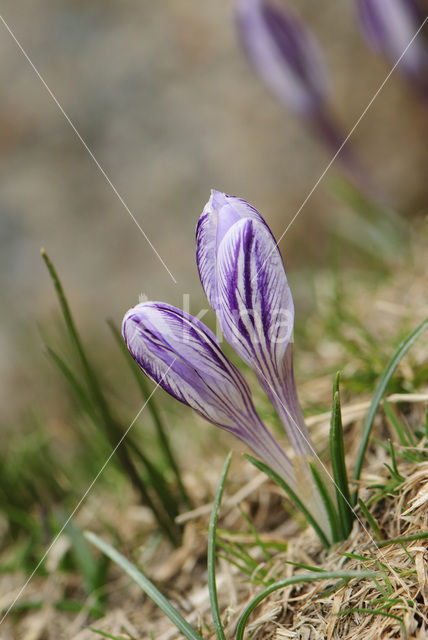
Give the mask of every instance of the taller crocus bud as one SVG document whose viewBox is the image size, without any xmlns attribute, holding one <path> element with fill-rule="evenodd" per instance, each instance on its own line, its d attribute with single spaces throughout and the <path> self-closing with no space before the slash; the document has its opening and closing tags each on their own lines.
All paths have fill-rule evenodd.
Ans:
<svg viewBox="0 0 428 640">
<path fill-rule="evenodd" d="M 249 59 L 260 77 L 277 98 L 286 106 L 307 122 L 330 151 L 336 154 L 352 180 L 361 189 L 376 199 L 380 197 L 369 176 L 356 157 L 347 141 L 344 145 L 346 138 L 336 120 L 330 113 L 327 102 L 328 86 L 328 75 L 321 49 L 311 31 L 288 9 L 278 7 L 269 0 L 237 0 L 236 11 L 238 34 Z"/>
<path fill-rule="evenodd" d="M 418 88 L 426 92 L 428 97 L 428 52 L 421 35 L 416 35 L 422 23 L 422 18 L 417 3 L 413 0 L 362 0 L 356 0 L 356 8 L 362 32 L 366 40 L 372 49 L 386 57 L 394 64 L 398 61 L 398 68 L 414 82 Z"/>
<path fill-rule="evenodd" d="M 297 397 L 293 369 L 291 341 L 294 321 L 294 304 L 280 253 L 272 234 L 262 217 L 253 207 L 243 200 L 214 190 L 197 224 L 197 262 L 202 285 L 212 306 L 216 311 L 223 332 L 227 340 L 240 356 L 255 372 L 260 383 L 277 411 L 290 441 L 297 455 L 304 458 L 314 452 Z"/>
</svg>

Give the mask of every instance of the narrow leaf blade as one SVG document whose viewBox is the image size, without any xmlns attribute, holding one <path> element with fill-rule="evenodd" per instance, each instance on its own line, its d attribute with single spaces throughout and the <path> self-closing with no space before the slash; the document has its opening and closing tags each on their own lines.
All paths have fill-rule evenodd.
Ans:
<svg viewBox="0 0 428 640">
<path fill-rule="evenodd" d="M 230 465 L 232 453 L 229 453 L 223 469 L 222 475 L 212 509 L 209 528 L 207 561 L 208 567 L 208 585 L 211 608 L 212 615 L 215 629 L 218 640 L 226 640 L 221 620 L 218 601 L 215 566 L 216 558 L 216 535 L 218 515 L 227 475 Z"/>
<path fill-rule="evenodd" d="M 353 477 L 356 482 L 360 477 L 365 454 L 374 420 L 376 414 L 383 395 L 390 380 L 401 360 L 415 342 L 428 327 L 428 318 L 426 318 L 418 327 L 405 338 L 396 351 L 385 369 L 378 383 L 373 396 L 372 401 L 363 426 L 363 432 L 361 441 L 357 456 Z M 354 507 L 358 500 L 358 490 L 357 488 L 352 497 L 352 503 Z"/>
<path fill-rule="evenodd" d="M 143 573 L 120 553 L 109 544 L 90 531 L 86 531 L 85 536 L 91 544 L 95 546 L 106 555 L 126 573 L 154 602 L 183 634 L 189 640 L 203 640 L 202 636 L 195 631 L 179 612 Z"/>
<path fill-rule="evenodd" d="M 326 549 L 330 548 L 330 544 L 326 535 L 312 515 L 288 484 L 272 469 L 259 460 L 247 454 L 243 456 L 250 461 L 255 467 L 262 471 L 274 482 L 283 489 L 286 494 L 287 494 L 294 505 L 302 512 L 309 524 L 311 524 L 318 536 L 321 542 Z"/>
<path fill-rule="evenodd" d="M 346 539 L 352 528 L 354 516 L 351 506 L 351 499 L 345 461 L 342 420 L 339 390 L 339 374 L 335 378 L 333 393 L 333 405 L 331 419 L 330 435 L 329 439 L 330 443 L 330 451 L 334 482 L 336 489 L 336 497 L 338 508 L 339 517 L 342 527 L 343 538 Z"/>
</svg>

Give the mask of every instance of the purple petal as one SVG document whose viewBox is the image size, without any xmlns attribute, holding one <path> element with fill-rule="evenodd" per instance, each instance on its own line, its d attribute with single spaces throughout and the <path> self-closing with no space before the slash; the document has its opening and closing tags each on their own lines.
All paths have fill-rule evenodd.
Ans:
<svg viewBox="0 0 428 640">
<path fill-rule="evenodd" d="M 122 329 L 125 341 L 131 354 L 141 368 L 148 376 L 179 401 L 191 407 L 210 422 L 230 432 L 243 441 L 270 466 L 295 487 L 293 465 L 258 417 L 253 404 L 248 386 L 236 367 L 224 356 L 213 333 L 197 319 L 188 314 L 165 303 L 147 302 L 130 309 L 124 317 Z"/>
<path fill-rule="evenodd" d="M 221 242 L 217 255 L 218 287 L 218 315 L 221 327 L 226 339 L 248 365 L 253 369 L 280 417 L 292 445 L 298 456 L 314 452 L 300 411 L 295 387 L 290 344 L 294 320 L 294 306 L 281 256 L 275 241 L 265 225 L 255 220 L 244 219 L 232 226 Z"/>
<path fill-rule="evenodd" d="M 401 69 L 415 78 L 427 72 L 428 60 L 428 55 L 420 37 L 415 38 L 409 47 L 409 44 L 416 33 L 422 21 L 419 13 L 417 4 L 412 0 L 389 0 L 386 4 L 384 0 L 357 0 L 356 4 L 359 20 L 363 34 L 371 47 L 376 51 L 382 54 L 395 63 L 402 55 L 406 51 L 399 64 Z"/>
<path fill-rule="evenodd" d="M 258 73 L 274 94 L 284 103 L 300 115 L 306 115 L 318 111 L 324 102 L 327 91 L 327 73 L 321 51 L 313 35 L 299 19 L 288 9 L 276 7 L 267 0 L 237 0 L 237 25 L 239 34 L 249 58 Z"/>
<path fill-rule="evenodd" d="M 265 226 L 256 221 L 247 219 L 235 224 L 224 238 L 218 250 L 218 294 L 220 305 L 219 313 L 223 330 L 226 338 L 232 344 L 244 361 L 251 365 L 255 358 L 259 360 L 263 371 L 278 374 L 285 352 L 292 335 L 294 316 L 294 305 L 279 250 L 272 236 Z"/>
<path fill-rule="evenodd" d="M 197 250 L 197 265 L 202 285 L 212 308 L 217 309 L 217 285 L 216 278 L 217 252 L 221 241 L 231 226 L 242 219 L 254 219 L 266 224 L 257 210 L 244 200 L 212 189 L 211 195 L 199 219 L 196 230 Z"/>
</svg>

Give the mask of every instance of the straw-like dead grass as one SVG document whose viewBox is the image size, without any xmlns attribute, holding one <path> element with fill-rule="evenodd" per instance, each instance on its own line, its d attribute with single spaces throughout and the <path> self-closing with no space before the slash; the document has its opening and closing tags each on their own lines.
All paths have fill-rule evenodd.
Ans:
<svg viewBox="0 0 428 640">
<path fill-rule="evenodd" d="M 219 526 L 219 538 L 246 546 L 258 564 L 256 575 L 277 580 L 305 572 L 291 563 L 313 566 L 328 571 L 345 570 L 374 570 L 380 572 L 377 583 L 370 579 L 352 580 L 345 586 L 336 580 L 294 585 L 275 592 L 258 606 L 247 625 L 247 637 L 253 640 L 310 639 L 344 640 L 402 638 L 418 640 L 428 637 L 428 580 L 427 569 L 428 541 L 422 539 L 399 543 L 385 544 L 388 540 L 417 535 L 428 530 L 428 462 L 416 464 L 403 461 L 398 467 L 405 480 L 396 492 L 381 499 L 370 509 L 378 524 L 382 540 L 376 540 L 373 531 L 360 511 L 349 539 L 326 552 L 311 529 L 301 531 L 295 520 L 285 515 L 279 490 L 247 464 L 235 461 L 224 499 Z M 151 557 L 149 574 L 162 590 L 207 640 L 215 638 L 210 611 L 206 571 L 206 537 L 209 504 L 183 515 L 184 535 L 182 547 L 165 557 L 161 549 Z M 96 623 L 96 627 L 123 638 L 173 640 L 183 637 L 177 630 L 136 587 L 124 590 L 128 581 L 115 570 L 117 591 L 112 594 L 109 615 Z M 247 577 L 235 566 L 223 558 L 219 560 L 217 574 L 219 596 L 226 636 L 232 640 L 235 636 L 236 624 L 244 608 L 264 586 Z M 384 464 L 383 453 L 378 459 L 373 451 L 361 490 L 364 500 L 374 493 L 367 485 L 386 483 L 389 473 Z M 284 549 L 272 554 L 272 559 L 268 562 L 242 518 L 242 510 L 249 515 L 258 531 L 259 540 L 267 546 L 283 545 Z M 94 639 L 93 631 L 83 630 L 75 636 L 75 640 Z"/>
</svg>

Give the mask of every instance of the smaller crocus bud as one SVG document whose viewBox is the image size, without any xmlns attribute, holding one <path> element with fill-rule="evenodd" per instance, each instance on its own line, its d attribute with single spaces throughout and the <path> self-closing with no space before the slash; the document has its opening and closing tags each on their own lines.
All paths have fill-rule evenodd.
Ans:
<svg viewBox="0 0 428 640">
<path fill-rule="evenodd" d="M 220 325 L 226 339 L 240 356 L 255 372 L 260 383 L 277 411 L 289 439 L 297 456 L 306 457 L 314 452 L 298 401 L 294 378 L 291 341 L 294 321 L 294 304 L 280 253 L 272 234 L 262 217 L 253 207 L 243 200 L 213 190 L 211 196 L 199 220 L 197 228 L 197 262 L 202 285 L 211 304 L 216 310 Z"/>
<path fill-rule="evenodd" d="M 256 412 L 247 383 L 238 370 L 222 353 L 215 335 L 201 322 L 189 314 L 170 305 L 159 302 L 145 302 L 127 311 L 123 321 L 122 332 L 129 351 L 142 370 L 154 381 L 176 399 L 192 408 L 200 415 L 213 424 L 233 434 L 254 451 L 266 464 L 272 468 L 296 491 L 297 487 L 293 464 L 264 425 Z"/>
<path fill-rule="evenodd" d="M 360 27 L 366 40 L 373 50 L 382 55 L 395 64 L 399 60 L 398 67 L 419 89 L 424 90 L 428 96 L 428 54 L 421 35 L 415 36 L 422 23 L 422 19 L 417 3 L 413 0 L 362 0 L 356 0 L 356 6 Z"/>
</svg>

